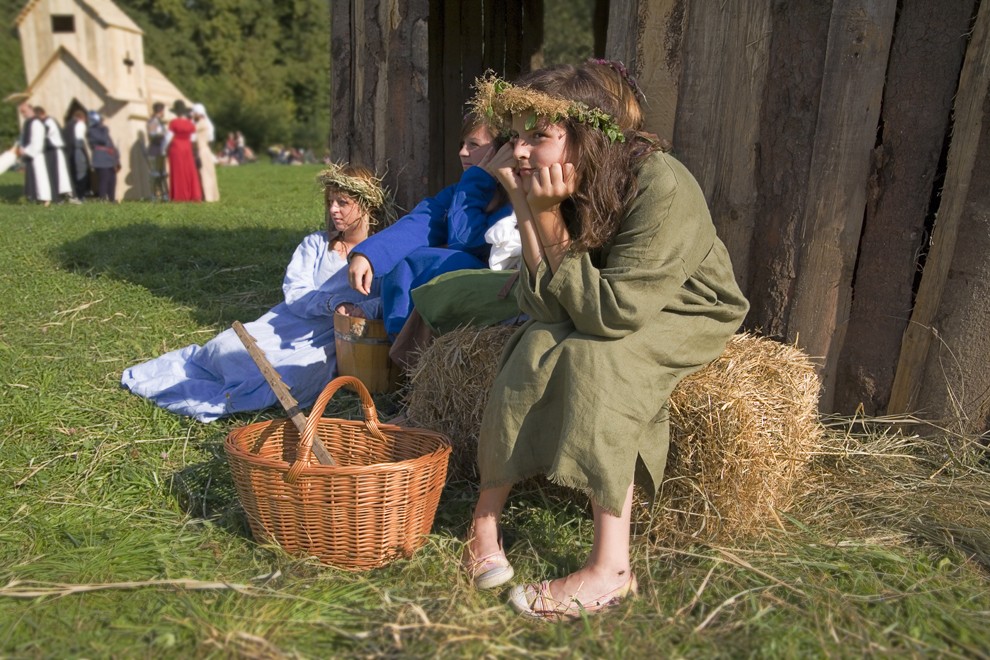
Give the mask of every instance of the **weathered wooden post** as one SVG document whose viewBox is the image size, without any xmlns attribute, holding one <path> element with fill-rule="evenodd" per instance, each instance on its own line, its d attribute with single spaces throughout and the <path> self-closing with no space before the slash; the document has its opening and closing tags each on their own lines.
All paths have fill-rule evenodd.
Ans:
<svg viewBox="0 0 990 660">
<path fill-rule="evenodd" d="M 426 175 L 429 165 L 429 113 L 428 78 L 429 56 L 427 43 L 430 0 L 331 0 L 332 109 L 331 158 L 371 167 L 382 176 L 401 206 L 408 208 L 426 194 Z"/>
<path fill-rule="evenodd" d="M 988 183 L 990 143 L 990 3 L 981 3 L 964 61 L 955 102 L 953 136 L 932 242 L 909 325 L 905 332 L 889 408 L 893 414 L 923 409 L 926 415 L 950 423 L 957 430 L 966 433 L 986 431 L 988 423 L 988 393 L 990 389 L 990 325 L 990 187 Z"/>
</svg>

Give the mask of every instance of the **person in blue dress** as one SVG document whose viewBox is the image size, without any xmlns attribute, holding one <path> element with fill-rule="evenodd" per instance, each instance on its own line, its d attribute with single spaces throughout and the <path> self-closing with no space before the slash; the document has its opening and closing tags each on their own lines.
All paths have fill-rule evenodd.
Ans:
<svg viewBox="0 0 990 660">
<path fill-rule="evenodd" d="M 337 371 L 332 313 L 338 310 L 332 299 L 348 286 L 345 267 L 348 254 L 371 234 L 388 224 L 393 215 L 389 194 L 370 170 L 357 166 L 329 165 L 318 177 L 323 189 L 326 208 L 326 228 L 305 237 L 295 251 L 283 281 L 284 300 L 256 321 L 243 324 L 303 409 L 311 405 Z M 171 411 L 208 423 L 226 415 L 267 408 L 278 404 L 274 393 L 235 332 L 229 328 L 203 346 L 190 345 L 124 370 L 121 386 Z M 349 312 L 370 317 L 380 316 L 380 301 L 369 296 L 355 302 Z"/>
<path fill-rule="evenodd" d="M 357 246 L 349 259 L 348 278 L 354 293 L 366 296 L 380 292 L 385 330 L 394 339 L 406 322 L 414 306 L 409 292 L 438 275 L 457 270 L 487 268 L 491 245 L 485 241 L 486 231 L 496 223 L 512 214 L 512 208 L 495 178 L 484 167 L 494 153 L 495 137 L 485 121 L 470 113 L 465 119 L 459 156 L 464 171 L 459 181 L 421 202 L 386 231 L 370 237 Z"/>
</svg>

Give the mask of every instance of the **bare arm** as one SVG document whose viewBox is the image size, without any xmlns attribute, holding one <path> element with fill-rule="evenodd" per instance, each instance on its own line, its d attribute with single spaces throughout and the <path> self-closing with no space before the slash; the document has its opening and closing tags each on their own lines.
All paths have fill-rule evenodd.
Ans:
<svg viewBox="0 0 990 660">
<path fill-rule="evenodd" d="M 526 198 L 530 209 L 534 215 L 534 225 L 549 269 L 554 273 L 558 270 L 569 247 L 571 239 L 559 205 L 575 192 L 574 166 L 570 163 L 551 165 L 533 173 Z"/>
</svg>

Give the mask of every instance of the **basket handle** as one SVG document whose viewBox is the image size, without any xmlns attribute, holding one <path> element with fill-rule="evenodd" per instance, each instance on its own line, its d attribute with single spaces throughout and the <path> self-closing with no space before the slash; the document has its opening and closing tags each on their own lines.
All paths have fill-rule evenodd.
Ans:
<svg viewBox="0 0 990 660">
<path fill-rule="evenodd" d="M 317 433 L 318 426 L 327 405 L 337 391 L 344 387 L 348 386 L 359 395 L 366 428 L 371 435 L 380 440 L 388 441 L 378 426 L 378 420 L 377 411 L 372 397 L 366 387 L 358 378 L 351 376 L 340 376 L 329 382 L 315 402 L 308 416 L 299 442 L 296 460 L 286 474 L 284 480 L 288 483 L 294 483 L 303 469 L 310 464 L 313 443 Z"/>
</svg>

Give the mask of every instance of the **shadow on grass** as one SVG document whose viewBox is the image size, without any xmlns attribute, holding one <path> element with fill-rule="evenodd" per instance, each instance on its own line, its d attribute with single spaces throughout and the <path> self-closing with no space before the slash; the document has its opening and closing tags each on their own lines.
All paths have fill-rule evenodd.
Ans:
<svg viewBox="0 0 990 660">
<path fill-rule="evenodd" d="M 230 533 L 250 539 L 253 538 L 240 504 L 231 472 L 221 445 L 210 446 L 210 450 L 213 455 L 209 460 L 189 465 L 173 474 L 170 491 L 184 511 L 193 517 L 208 520 Z"/>
<path fill-rule="evenodd" d="M 281 284 L 286 266 L 294 248 L 303 237 L 298 230 L 246 227 L 233 230 L 202 229 L 195 227 L 164 227 L 151 223 L 140 223 L 102 231 L 95 231 L 79 239 L 63 244 L 54 250 L 54 258 L 68 270 L 96 277 L 109 277 L 141 286 L 156 295 L 174 300 L 191 308 L 197 321 L 204 323 L 229 323 L 239 318 L 252 318 L 282 299 Z"/>
<path fill-rule="evenodd" d="M 23 185 L 21 185 L 10 183 L 2 183 L 0 186 L 0 203 L 18 203 L 23 196 L 24 190 Z"/>
</svg>

